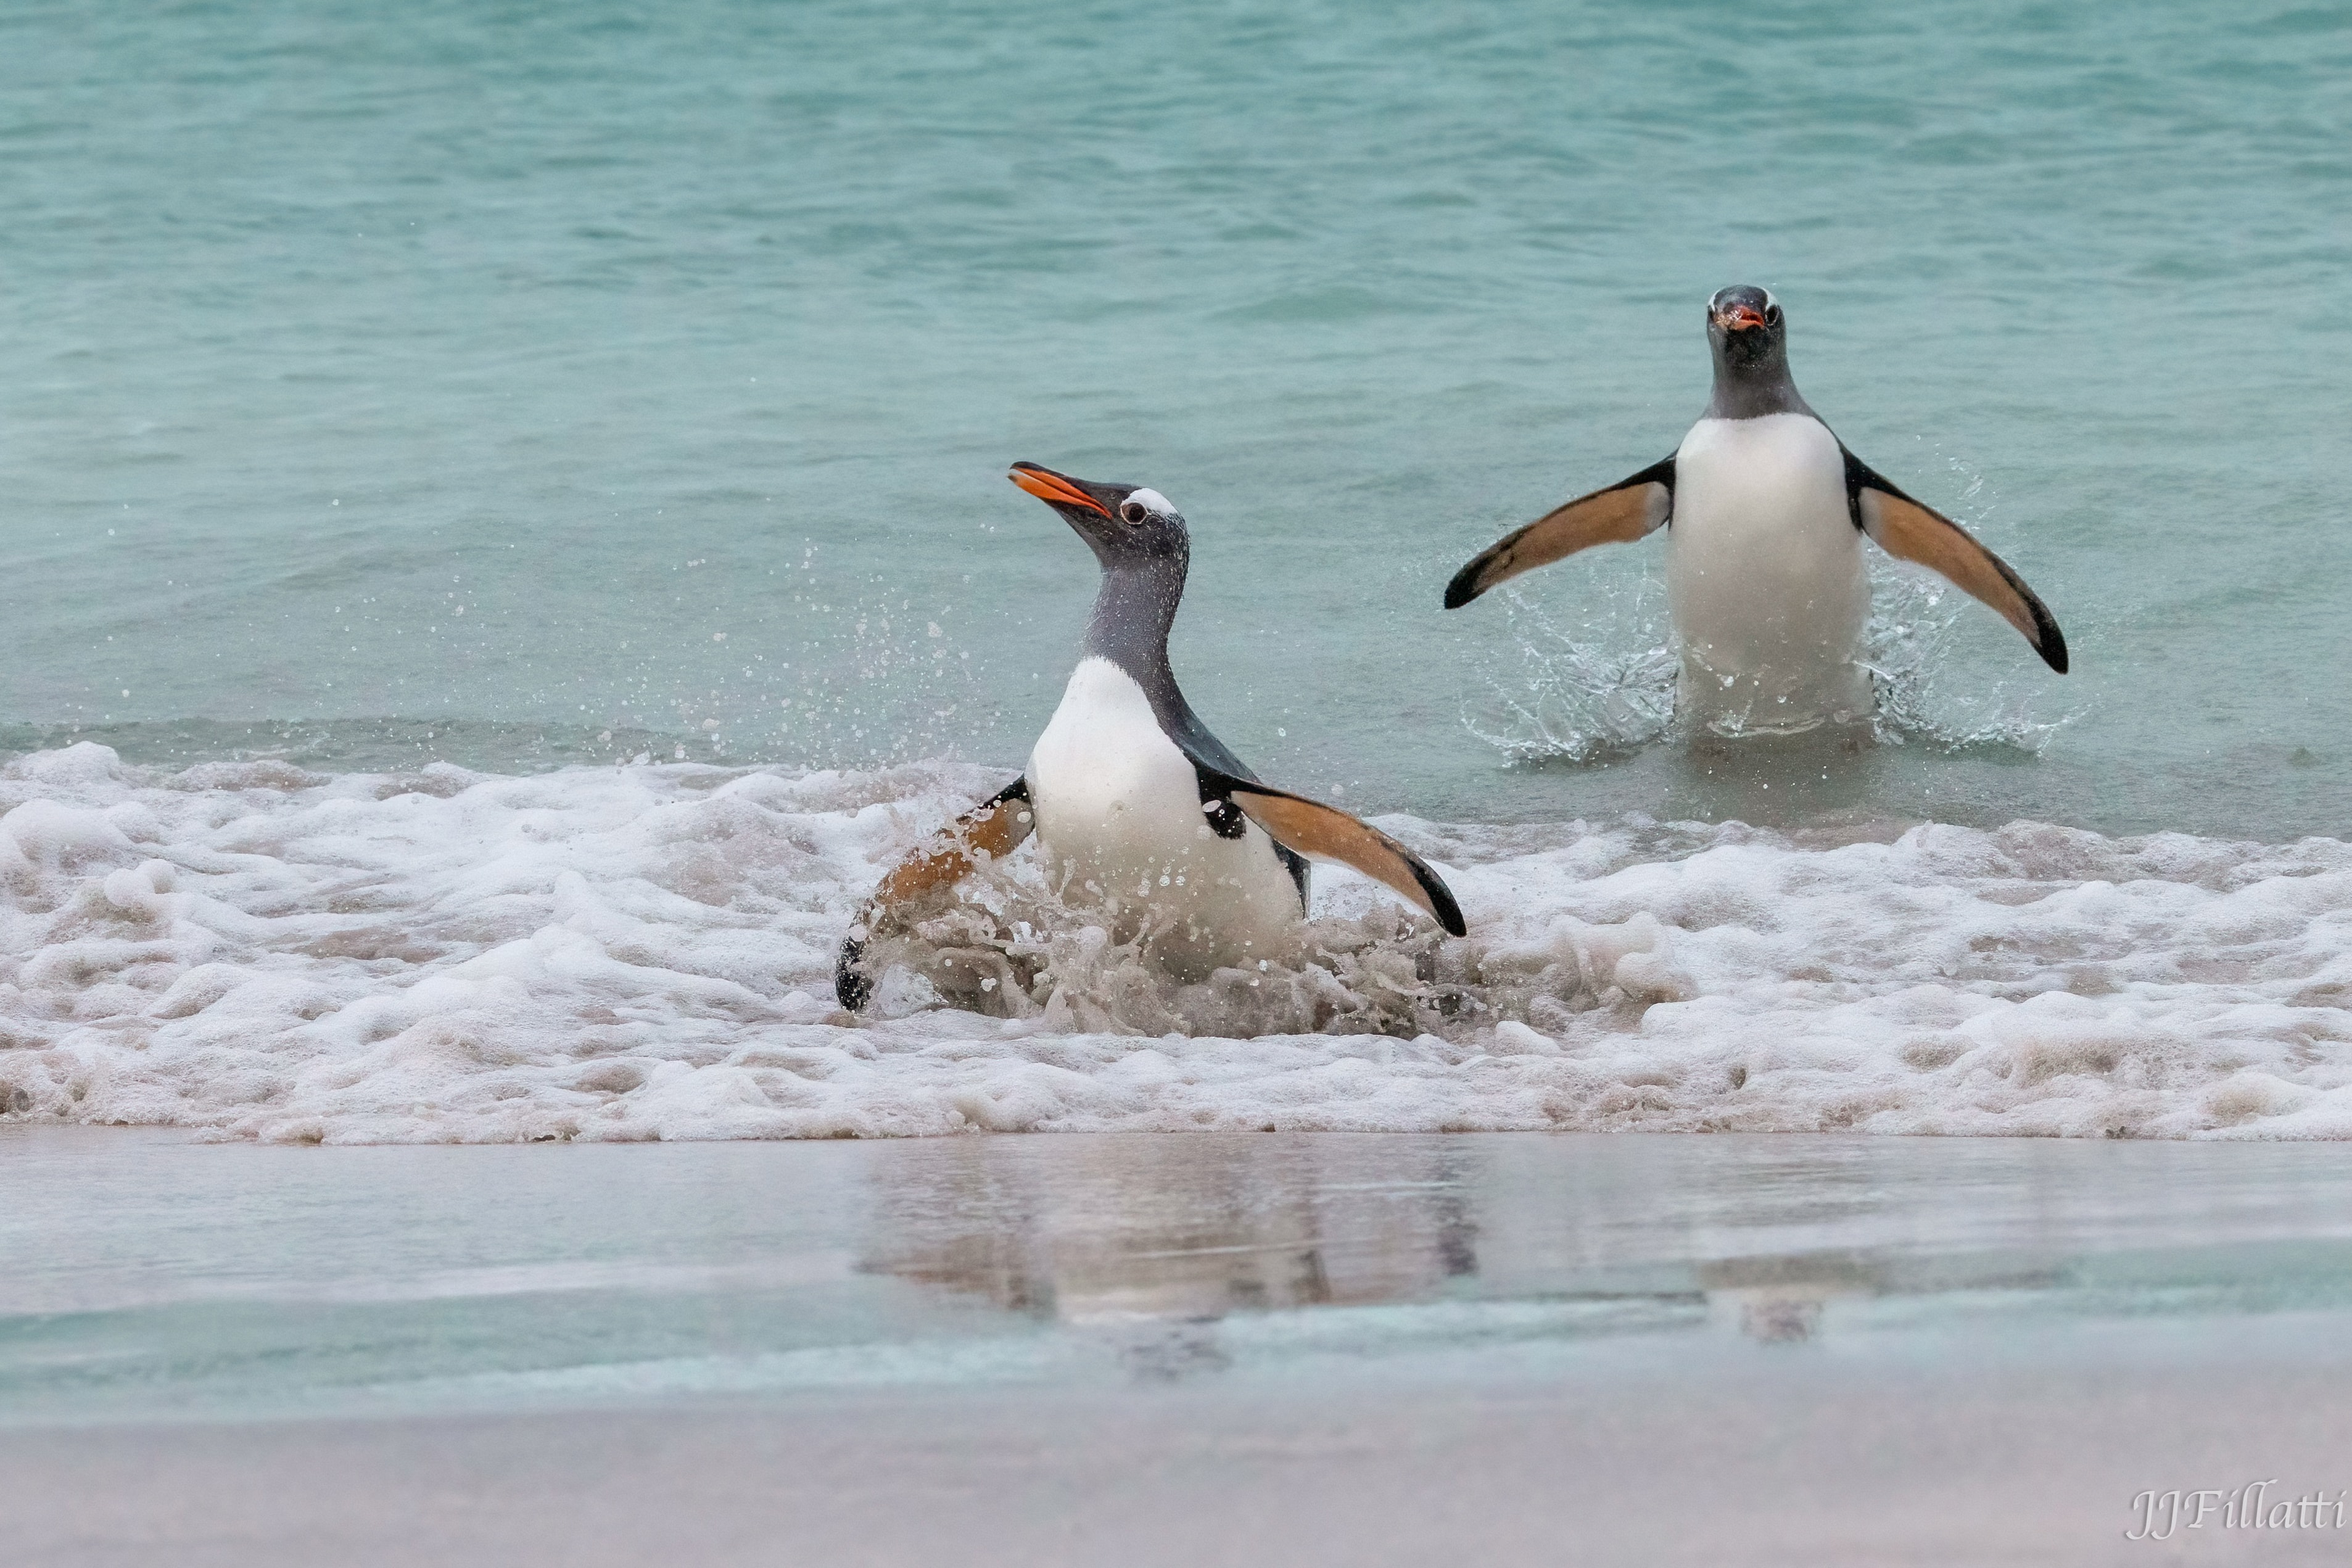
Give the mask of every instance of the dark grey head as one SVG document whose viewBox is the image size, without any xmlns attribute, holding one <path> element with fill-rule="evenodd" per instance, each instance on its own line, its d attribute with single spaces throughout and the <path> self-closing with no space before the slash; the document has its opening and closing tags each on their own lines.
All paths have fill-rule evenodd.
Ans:
<svg viewBox="0 0 2352 1568">
<path fill-rule="evenodd" d="M 1189 559 L 1189 534 L 1183 519 L 1163 495 L 1146 487 L 1081 480 L 1029 462 L 1014 463 L 1008 477 L 1015 485 L 1051 506 L 1090 546 L 1106 572 L 1139 569 L 1173 561 L 1181 568 Z"/>
<path fill-rule="evenodd" d="M 1714 364 L 1714 393 L 1707 413 L 1710 417 L 1739 419 L 1783 412 L 1811 413 L 1794 387 L 1787 360 L 1785 320 L 1780 307 L 1767 289 L 1738 284 L 1717 291 L 1707 305 L 1707 331 Z"/>
<path fill-rule="evenodd" d="M 1081 480 L 1026 461 L 1013 464 L 1008 477 L 1019 488 L 1045 502 L 1089 544 L 1103 569 L 1103 579 L 1084 643 L 1085 651 L 1114 659 L 1144 685 L 1158 709 L 1166 700 L 1182 708 L 1167 665 L 1166 638 L 1181 597 L 1189 563 L 1189 534 L 1183 519 L 1163 495 L 1145 487 Z"/>
</svg>

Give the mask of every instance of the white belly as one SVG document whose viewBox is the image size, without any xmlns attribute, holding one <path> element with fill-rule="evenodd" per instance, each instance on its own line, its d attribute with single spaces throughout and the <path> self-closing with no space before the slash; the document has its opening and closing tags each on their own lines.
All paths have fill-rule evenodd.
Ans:
<svg viewBox="0 0 2352 1568">
<path fill-rule="evenodd" d="M 1284 955 L 1295 943 L 1302 915 L 1297 889 L 1263 829 L 1248 823 L 1241 838 L 1219 838 L 1207 826 L 1192 763 L 1160 730 L 1141 686 L 1109 659 L 1088 658 L 1075 669 L 1059 706 L 1033 750 L 1026 773 L 1041 851 L 1068 902 L 1102 907 L 1120 941 L 1144 934 L 1154 958 L 1181 974 L 1198 977 L 1216 966 Z"/>
<path fill-rule="evenodd" d="M 1818 420 L 1795 413 L 1742 420 L 1702 419 L 1678 448 L 1668 551 L 1668 596 L 1684 658 L 1679 707 L 1709 728 L 1784 733 L 1868 716 L 1874 700 L 1868 674 L 1857 662 L 1869 610 L 1869 588 L 1860 534 L 1848 513 L 1842 455 L 1834 437 Z"/>
</svg>

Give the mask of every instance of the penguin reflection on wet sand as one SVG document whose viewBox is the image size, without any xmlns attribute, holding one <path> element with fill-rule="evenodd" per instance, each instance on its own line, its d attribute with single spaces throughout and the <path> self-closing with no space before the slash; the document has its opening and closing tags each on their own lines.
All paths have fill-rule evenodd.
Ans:
<svg viewBox="0 0 2352 1568">
<path fill-rule="evenodd" d="M 1163 968 L 1185 979 L 1290 952 L 1307 910 L 1307 857 L 1346 863 L 1399 893 L 1458 937 L 1466 928 L 1451 891 L 1424 862 L 1393 839 L 1347 814 L 1261 783 L 1192 711 L 1174 680 L 1166 645 L 1189 570 L 1186 522 L 1164 496 L 1148 488 L 1079 480 L 1024 461 L 1008 478 L 1056 511 L 1095 552 L 1103 575 L 1076 668 L 1022 776 L 887 873 L 853 929 L 836 967 L 836 993 L 844 1007 L 862 1009 L 876 981 L 866 962 L 866 942 L 908 906 L 931 900 L 970 873 L 978 858 L 1003 857 L 1034 833 L 1049 871 L 1066 900 L 1103 909 L 1118 941 L 1145 938 L 1145 951 Z"/>
<path fill-rule="evenodd" d="M 1716 293 L 1706 311 L 1715 376 L 1711 404 L 1672 457 L 1607 488 L 1572 500 L 1498 542 L 1464 566 L 1445 589 L 1444 606 L 1456 609 L 1512 577 L 1596 544 L 1633 541 L 1667 527 L 1668 598 L 1683 658 L 1676 710 L 1706 726 L 1780 734 L 1869 718 L 1874 699 L 1869 672 L 1859 661 L 1871 594 L 1860 541 L 1865 535 L 1894 556 L 1929 567 L 2008 619 L 2055 672 L 2068 669 L 2066 642 L 2048 609 L 2015 572 L 1952 521 L 1911 498 L 1850 452 L 1798 394 L 1788 365 L 1783 310 L 1766 289 L 1737 285 Z"/>
</svg>

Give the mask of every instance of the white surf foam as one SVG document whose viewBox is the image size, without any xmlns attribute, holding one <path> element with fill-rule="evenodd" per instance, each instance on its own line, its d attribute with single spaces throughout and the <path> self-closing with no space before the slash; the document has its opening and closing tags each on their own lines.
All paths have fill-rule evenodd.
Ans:
<svg viewBox="0 0 2352 1568">
<path fill-rule="evenodd" d="M 950 763 L 851 774 L 665 764 L 494 778 L 438 765 L 413 774 L 321 776 L 266 762 L 151 774 L 88 742 L 0 767 L 0 1115 L 185 1125 L 263 1140 L 472 1141 L 926 1134 L 980 1129 L 1848 1129 L 1887 1132 L 2305 1138 L 2352 1137 L 2352 846 L 2329 838 L 2273 847 L 2164 835 L 2129 841 L 2024 822 L 1990 833 L 1938 825 L 1852 842 L 1633 820 L 1600 827 L 1457 827 L 1382 819 L 1445 869 L 1472 923 L 1469 941 L 1443 941 L 1359 878 L 1323 870 L 1307 958 L 1174 988 L 1043 894 L 1023 857 L 900 947 L 882 1017 L 852 1021 L 830 996 L 835 946 L 880 867 L 1005 775 Z M 942 993 L 989 1011 L 923 1005 Z"/>
</svg>

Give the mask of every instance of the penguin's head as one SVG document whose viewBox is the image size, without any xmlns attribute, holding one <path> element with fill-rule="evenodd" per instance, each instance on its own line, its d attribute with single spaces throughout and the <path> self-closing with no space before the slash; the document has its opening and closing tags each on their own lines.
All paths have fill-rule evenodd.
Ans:
<svg viewBox="0 0 2352 1568">
<path fill-rule="evenodd" d="M 1708 302 L 1708 338 L 1718 364 L 1736 370 L 1767 366 L 1785 362 L 1785 324 L 1782 310 L 1769 290 L 1748 285 L 1735 285 L 1717 291 Z"/>
<path fill-rule="evenodd" d="M 1166 498 L 1150 488 L 1078 479 L 1028 462 L 1016 462 L 1007 476 L 1013 483 L 1050 506 L 1089 544 L 1105 570 L 1136 567 L 1158 561 L 1185 561 L 1189 553 L 1189 536 L 1184 519 Z"/>
</svg>

